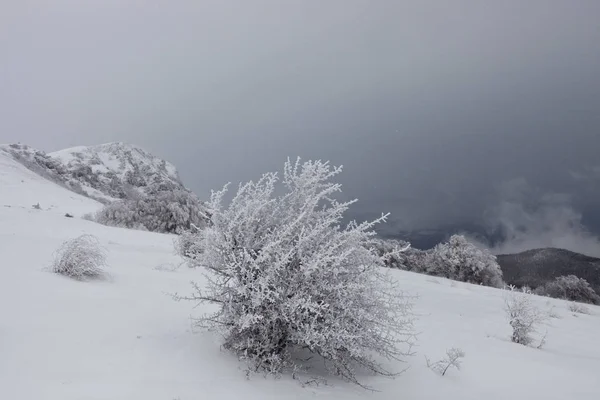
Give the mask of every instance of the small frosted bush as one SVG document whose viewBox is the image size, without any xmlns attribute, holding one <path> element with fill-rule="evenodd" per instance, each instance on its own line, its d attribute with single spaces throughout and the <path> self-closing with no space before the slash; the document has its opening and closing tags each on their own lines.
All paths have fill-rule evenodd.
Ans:
<svg viewBox="0 0 600 400">
<path fill-rule="evenodd" d="M 537 327 L 547 320 L 547 315 L 534 305 L 532 298 L 533 296 L 530 291 L 525 290 L 520 291 L 511 285 L 505 299 L 505 311 L 513 331 L 511 338 L 512 342 L 524 345 L 531 345 L 534 340 L 532 335 L 537 332 Z M 542 339 L 541 346 L 546 339 Z"/>
<path fill-rule="evenodd" d="M 427 357 L 426 360 L 427 366 L 432 370 L 440 375 L 445 376 L 446 372 L 451 368 L 455 368 L 460 371 L 461 362 L 465 355 L 464 351 L 459 348 L 452 348 L 447 350 L 445 358 L 436 362 L 431 362 Z"/>
<path fill-rule="evenodd" d="M 582 304 L 575 302 L 571 302 L 568 307 L 571 312 L 582 314 L 591 314 L 590 310 L 587 307 Z"/>
<path fill-rule="evenodd" d="M 69 240 L 63 243 L 56 253 L 54 261 L 51 267 L 52 272 L 79 280 L 95 279 L 100 278 L 104 275 L 103 268 L 106 264 L 106 255 L 104 250 L 100 245 L 98 240 L 95 236 L 89 235 L 83 235 L 73 239 Z"/>
</svg>

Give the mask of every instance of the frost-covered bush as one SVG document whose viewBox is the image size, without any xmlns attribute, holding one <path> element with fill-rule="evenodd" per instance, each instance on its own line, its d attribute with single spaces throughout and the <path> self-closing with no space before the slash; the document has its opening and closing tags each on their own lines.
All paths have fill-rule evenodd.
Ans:
<svg viewBox="0 0 600 400">
<path fill-rule="evenodd" d="M 586 280 L 573 275 L 557 277 L 554 281 L 548 283 L 541 287 L 539 287 L 535 290 L 536 294 L 572 301 L 594 304 L 600 304 L 600 297 L 589 284 Z"/>
<path fill-rule="evenodd" d="M 303 364 L 294 354 L 306 350 L 321 357 L 332 373 L 358 384 L 357 369 L 364 368 L 374 373 L 394 375 L 380 363 L 379 358 L 400 359 L 409 353 L 404 347 L 412 340 L 410 304 L 407 297 L 400 292 L 380 257 L 367 244 L 374 235 L 373 227 L 386 218 L 359 224 L 353 222 L 345 227 L 340 226 L 343 216 L 353 201 L 341 203 L 333 199 L 342 186 L 330 180 L 341 172 L 341 167 L 332 168 L 328 163 L 314 161 L 290 163 L 285 164 L 281 188 L 276 172 L 264 174 L 260 180 L 241 185 L 232 201 L 226 207 L 222 200 L 228 188 L 212 193 L 208 208 L 211 214 L 210 225 L 192 236 L 196 250 L 185 254 L 193 265 L 205 268 L 208 280 L 207 288 L 195 287 L 195 294 L 187 299 L 215 304 L 216 312 L 198 318 L 199 325 L 219 331 L 224 336 L 224 346 L 258 368 L 275 374 L 287 368 L 302 368 Z"/>
<path fill-rule="evenodd" d="M 502 271 L 496 260 L 496 257 L 486 250 L 479 248 L 460 235 L 453 235 L 448 242 L 439 244 L 431 250 L 424 251 L 412 248 L 407 242 L 375 238 L 369 243 L 373 248 L 383 259 L 386 266 L 392 268 L 401 269 L 414 272 L 449 278 L 449 279 L 495 287 L 502 287 L 503 283 L 502 276 Z"/>
<path fill-rule="evenodd" d="M 538 326 L 547 320 L 547 315 L 533 303 L 533 296 L 531 292 L 526 290 L 518 290 L 513 286 L 509 286 L 508 290 L 505 297 L 505 311 L 511 327 L 513 331 L 511 338 L 512 342 L 524 345 L 530 345 L 534 339 L 532 335 L 536 333 Z M 545 339 L 542 339 L 541 347 Z"/>
<path fill-rule="evenodd" d="M 591 314 L 590 309 L 585 306 L 582 304 L 575 302 L 571 302 L 568 307 L 569 311 L 576 313 L 583 314 Z"/>
<path fill-rule="evenodd" d="M 465 354 L 463 350 L 459 348 L 452 348 L 446 351 L 446 357 L 441 360 L 435 362 L 431 362 L 427 357 L 426 359 L 427 367 L 440 375 L 445 376 L 446 372 L 452 367 L 460 370 L 462 360 L 460 359 L 464 358 Z"/>
<path fill-rule="evenodd" d="M 145 217 L 146 211 L 141 206 L 137 201 L 125 200 L 110 203 L 106 205 L 101 209 L 95 213 L 93 219 L 97 222 L 104 225 L 121 227 L 130 229 L 147 230 L 142 222 Z"/>
<path fill-rule="evenodd" d="M 106 264 L 106 255 L 97 238 L 91 235 L 83 235 L 76 238 L 64 242 L 55 254 L 55 258 L 51 267 L 52 272 L 80 280 L 99 278 L 104 275 L 103 269 Z"/>
<path fill-rule="evenodd" d="M 167 233 L 180 233 L 190 229 L 194 226 L 204 226 L 206 222 L 206 217 L 204 213 L 202 204 L 194 194 L 181 188 L 168 191 L 158 191 L 152 195 L 133 197 L 109 204 L 96 213 L 95 220 L 105 225 Z"/>
<path fill-rule="evenodd" d="M 368 244 L 383 260 L 386 267 L 421 273 L 426 273 L 426 269 L 428 258 L 428 252 L 413 248 L 408 242 L 400 240 L 375 238 Z"/>
<path fill-rule="evenodd" d="M 175 252 L 179 255 L 187 259 L 194 259 L 202 252 L 202 248 L 199 244 L 198 238 L 198 234 L 201 232 L 202 228 L 192 225 L 191 229 L 183 232 L 174 240 L 174 244 Z M 210 214 L 207 211 L 206 215 L 207 219 L 210 218 Z"/>
<path fill-rule="evenodd" d="M 383 261 L 386 267 L 397 269 L 406 269 L 405 265 L 406 251 L 410 249 L 410 245 L 408 242 L 389 239 L 373 238 L 368 244 Z"/>
<path fill-rule="evenodd" d="M 455 280 L 495 287 L 502 287 L 503 283 L 502 276 L 502 271 L 496 260 L 496 257 L 486 250 L 480 248 L 469 242 L 463 235 L 453 235 L 448 242 L 438 244 L 435 248 L 427 252 L 427 256 L 425 260 L 425 272 L 432 275 L 440 276 Z"/>
<path fill-rule="evenodd" d="M 429 252 L 413 248 L 410 248 L 402 254 L 404 266 L 406 270 L 419 273 L 426 273 L 429 259 Z"/>
</svg>

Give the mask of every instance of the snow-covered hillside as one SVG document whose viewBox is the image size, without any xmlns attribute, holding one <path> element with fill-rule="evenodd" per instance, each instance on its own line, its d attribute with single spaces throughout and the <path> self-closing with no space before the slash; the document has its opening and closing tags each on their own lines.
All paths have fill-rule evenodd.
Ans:
<svg viewBox="0 0 600 400">
<path fill-rule="evenodd" d="M 0 152 L 8 155 L 32 171 L 73 191 L 106 203 L 140 194 L 144 196 L 158 191 L 178 189 L 187 190 L 180 180 L 176 168 L 171 164 L 136 146 L 119 142 L 92 146 L 82 146 L 71 148 L 48 154 L 29 146 L 20 144 L 0 145 Z"/>
<path fill-rule="evenodd" d="M 73 192 L 33 172 L 18 162 L 9 154 L 0 149 L 0 206 L 5 209 L 23 209 L 30 213 L 39 213 L 48 211 L 54 214 L 63 215 L 67 213 L 76 216 L 80 216 L 86 213 L 98 210 L 103 205 L 96 201 Z M 31 206 L 39 205 L 41 210 L 35 209 Z"/>
<path fill-rule="evenodd" d="M 404 290 L 418 295 L 416 328 L 420 332 L 416 354 L 405 364 L 395 364 L 396 369 L 410 368 L 396 379 L 363 376 L 362 381 L 379 391 L 366 391 L 354 385 L 330 378 L 328 385 L 303 387 L 286 375 L 279 380 L 253 375 L 247 380 L 242 364 L 229 354 L 219 350 L 219 338 L 193 328 L 190 318 L 204 311 L 188 302 L 175 302 L 169 293 L 191 294 L 190 280 L 204 283 L 201 271 L 177 266 L 182 262 L 173 252 L 173 236 L 103 226 L 77 218 L 63 218 L 63 212 L 81 213 L 94 211 L 100 204 L 71 192 L 37 176 L 7 156 L 0 154 L 0 239 L 0 399 L 37 400 L 104 399 L 108 400 L 283 399 L 478 399 L 597 399 L 600 395 L 600 384 L 597 378 L 600 361 L 600 307 L 589 306 L 592 315 L 572 314 L 565 302 L 536 297 L 536 303 L 543 308 L 552 306 L 559 317 L 549 320 L 546 346 L 540 350 L 510 343 L 510 329 L 503 312 L 503 291 L 400 271 L 393 272 Z M 94 282 L 78 282 L 47 272 L 53 253 L 62 242 L 84 233 L 96 235 L 107 250 L 110 279 Z M 461 371 L 451 370 L 443 378 L 427 368 L 424 356 L 437 361 L 450 347 L 460 347 L 466 354 Z M 30 209 L 39 200 L 42 210 Z"/>
<path fill-rule="evenodd" d="M 183 187 L 176 169 L 172 164 L 165 161 L 136 146 L 120 142 L 91 146 L 79 146 L 47 154 L 53 158 L 59 160 L 73 176 L 79 176 L 84 190 L 93 196 L 101 195 L 118 198 L 123 197 L 120 191 L 125 186 L 139 191 L 143 194 L 147 194 L 149 187 L 162 185 L 166 189 L 179 188 Z"/>
</svg>

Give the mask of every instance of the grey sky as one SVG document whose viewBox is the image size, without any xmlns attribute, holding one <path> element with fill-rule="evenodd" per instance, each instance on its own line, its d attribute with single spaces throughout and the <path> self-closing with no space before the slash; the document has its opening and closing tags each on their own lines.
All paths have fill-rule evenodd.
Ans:
<svg viewBox="0 0 600 400">
<path fill-rule="evenodd" d="M 226 182 L 250 179 L 262 172 L 279 168 L 286 157 L 321 158 L 346 166 L 342 179 L 348 196 L 360 198 L 359 212 L 393 211 L 399 229 L 423 229 L 467 222 L 489 222 L 491 214 L 500 222 L 506 182 L 522 181 L 532 190 L 549 195 L 570 195 L 554 208 L 572 210 L 576 224 L 600 232 L 600 151 L 600 0 L 454 1 L 259 0 L 172 1 L 108 0 L 92 2 L 7 0 L 0 3 L 0 142 L 21 142 L 49 151 L 74 145 L 121 141 L 138 144 L 178 165 L 184 181 L 202 196 Z"/>
</svg>

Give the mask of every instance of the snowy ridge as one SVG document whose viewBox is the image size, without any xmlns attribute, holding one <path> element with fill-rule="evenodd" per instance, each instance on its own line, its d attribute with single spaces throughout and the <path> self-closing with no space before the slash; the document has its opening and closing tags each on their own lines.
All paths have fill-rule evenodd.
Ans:
<svg viewBox="0 0 600 400">
<path fill-rule="evenodd" d="M 551 281 L 560 276 L 569 275 L 575 275 L 586 280 L 600 294 L 600 259 L 562 249 L 552 248 L 542 248 L 529 250 L 516 254 L 497 255 L 498 261 L 504 273 L 505 280 L 509 283 L 521 286 L 525 285 L 535 288 Z"/>
<path fill-rule="evenodd" d="M 148 152 L 136 146 L 119 142 L 103 144 L 96 146 L 79 146 L 47 154 L 29 146 L 20 144 L 0 145 L 0 151 L 22 164 L 30 170 L 47 179 L 78 193 L 105 203 L 140 195 L 148 195 L 150 191 L 182 189 L 188 191 L 181 182 L 177 170 L 171 163 L 154 156 Z"/>
<path fill-rule="evenodd" d="M 91 146 L 78 146 L 47 154 L 51 157 L 60 161 L 72 175 L 79 176 L 84 190 L 93 196 L 98 191 L 110 197 L 117 198 L 127 197 L 127 193 L 120 193 L 118 188 L 129 187 L 148 195 L 146 188 L 152 185 L 162 185 L 166 189 L 181 188 L 183 187 L 176 169 L 172 164 L 165 161 L 136 146 L 120 142 Z"/>
</svg>

